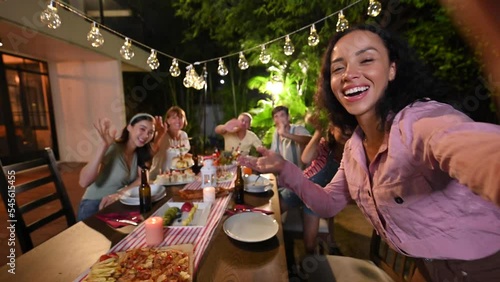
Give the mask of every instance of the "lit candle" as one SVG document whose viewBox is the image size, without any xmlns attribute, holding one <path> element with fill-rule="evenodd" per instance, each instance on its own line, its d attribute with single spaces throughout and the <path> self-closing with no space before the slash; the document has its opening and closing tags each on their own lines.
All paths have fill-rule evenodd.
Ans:
<svg viewBox="0 0 500 282">
<path fill-rule="evenodd" d="M 152 246 L 160 244 L 163 240 L 163 218 L 161 217 L 151 217 L 145 220 L 145 234 L 146 244 L 150 246 Z"/>
<path fill-rule="evenodd" d="M 203 189 L 203 201 L 211 203 L 215 201 L 215 188 L 213 187 L 206 187 L 204 188 Z"/>
</svg>

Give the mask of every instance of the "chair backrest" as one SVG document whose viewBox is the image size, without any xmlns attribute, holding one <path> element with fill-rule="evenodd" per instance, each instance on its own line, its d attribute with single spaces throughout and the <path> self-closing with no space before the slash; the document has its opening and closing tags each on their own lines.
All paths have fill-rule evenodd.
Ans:
<svg viewBox="0 0 500 282">
<path fill-rule="evenodd" d="M 46 148 L 41 152 L 40 157 L 29 161 L 3 166 L 0 160 L 1 173 L 0 171 L 0 187 L 1 195 L 7 211 L 7 216 L 15 225 L 17 236 L 23 254 L 33 248 L 33 243 L 31 237 L 32 232 L 61 217 L 65 216 L 68 227 L 76 223 L 74 212 L 59 171 L 53 152 L 51 148 Z M 61 207 L 57 210 L 46 215 L 46 213 L 35 213 L 41 216 L 31 222 L 27 223 L 24 215 L 28 212 L 41 208 L 59 199 Z M 24 171 L 28 174 L 36 168 L 41 169 L 45 168 L 49 170 L 49 175 L 43 174 L 39 176 L 35 173 L 30 176 L 28 181 L 20 183 L 16 179 L 16 175 L 21 175 Z M 17 200 L 20 194 L 30 191 L 30 202 L 20 205 Z M 50 185 L 51 182 L 55 188 L 55 192 L 48 192 L 51 194 L 41 194 L 34 190 L 41 190 L 43 186 Z M 31 200 L 34 196 L 37 199 Z"/>
<path fill-rule="evenodd" d="M 388 246 L 374 230 L 373 232 L 371 241 L 370 252 L 370 259 L 393 279 L 398 282 L 407 282 L 411 281 L 416 269 L 416 259 L 401 254 L 395 251 Z"/>
</svg>

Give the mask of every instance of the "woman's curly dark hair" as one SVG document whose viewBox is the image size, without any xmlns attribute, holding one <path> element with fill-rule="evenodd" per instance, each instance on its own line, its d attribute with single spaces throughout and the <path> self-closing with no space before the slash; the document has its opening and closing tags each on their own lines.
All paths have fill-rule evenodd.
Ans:
<svg viewBox="0 0 500 282">
<path fill-rule="evenodd" d="M 388 51 L 389 61 L 396 63 L 396 74 L 395 79 L 389 82 L 384 96 L 379 100 L 376 106 L 376 111 L 381 121 L 386 121 L 380 124 L 381 129 L 387 130 L 387 120 L 389 113 L 397 113 L 405 107 L 416 101 L 428 98 L 443 102 L 447 93 L 433 77 L 406 42 L 396 37 L 387 31 L 374 25 L 364 24 L 347 29 L 343 32 L 335 34 L 330 40 L 322 60 L 322 64 L 320 76 L 318 82 L 318 89 L 315 95 L 316 104 L 320 107 L 327 110 L 330 121 L 334 124 L 342 128 L 344 133 L 353 131 L 358 124 L 355 116 L 350 114 L 346 110 L 337 99 L 332 90 L 330 84 L 332 51 L 337 42 L 344 36 L 356 30 L 362 30 L 372 32 L 380 37 Z"/>
</svg>

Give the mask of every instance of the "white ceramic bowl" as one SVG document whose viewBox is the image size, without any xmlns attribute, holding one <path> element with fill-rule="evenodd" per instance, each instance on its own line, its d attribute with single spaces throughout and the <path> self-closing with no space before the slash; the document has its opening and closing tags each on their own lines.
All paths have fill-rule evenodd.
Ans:
<svg viewBox="0 0 500 282">
<path fill-rule="evenodd" d="M 271 184 L 269 180 L 269 179 L 266 178 L 262 176 L 254 175 L 256 174 L 250 174 L 252 175 L 245 176 L 244 179 L 245 187 L 244 187 L 247 191 L 256 193 L 263 192 L 267 191 L 267 187 Z"/>
<path fill-rule="evenodd" d="M 165 190 L 163 186 L 158 184 L 150 184 L 151 190 L 151 194 L 153 198 L 154 196 L 158 194 L 164 192 L 164 190 Z M 133 198 L 139 198 L 139 186 L 137 186 L 127 191 L 128 193 L 128 197 Z"/>
</svg>

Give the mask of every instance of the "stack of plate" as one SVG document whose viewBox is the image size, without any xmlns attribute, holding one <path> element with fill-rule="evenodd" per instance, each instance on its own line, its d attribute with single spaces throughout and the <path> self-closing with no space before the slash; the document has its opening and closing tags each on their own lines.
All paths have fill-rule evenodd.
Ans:
<svg viewBox="0 0 500 282">
<path fill-rule="evenodd" d="M 137 186 L 130 189 L 123 194 L 120 198 L 120 202 L 126 205 L 139 205 L 139 186 Z M 165 187 L 161 185 L 155 184 L 150 184 L 151 189 L 152 201 L 154 202 L 159 200 L 166 196 Z"/>
<path fill-rule="evenodd" d="M 266 178 L 262 176 L 252 174 L 244 177 L 244 189 L 246 192 L 253 193 L 261 193 L 266 192 L 272 188 L 271 182 Z"/>
</svg>

